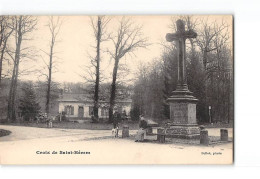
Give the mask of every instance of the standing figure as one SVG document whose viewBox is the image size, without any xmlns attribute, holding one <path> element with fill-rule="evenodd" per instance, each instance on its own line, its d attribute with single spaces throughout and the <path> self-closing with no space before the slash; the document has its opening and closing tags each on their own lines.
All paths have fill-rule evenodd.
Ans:
<svg viewBox="0 0 260 179">
<path fill-rule="evenodd" d="M 146 130 L 145 130 L 147 127 L 147 122 L 144 118 L 143 115 L 140 115 L 139 118 L 140 122 L 139 120 L 139 130 L 138 130 L 136 135 L 135 138 L 135 142 L 143 142 L 146 135 Z"/>
<path fill-rule="evenodd" d="M 119 118 L 118 120 L 119 116 L 119 113 L 116 111 L 115 110 L 113 117 L 113 128 L 115 131 L 115 137 L 118 137 L 119 128 L 118 124 L 119 122 Z"/>
<path fill-rule="evenodd" d="M 49 122 L 49 128 L 52 128 L 53 118 L 54 117 L 50 117 Z"/>
<path fill-rule="evenodd" d="M 127 115 L 125 109 L 122 114 L 122 118 L 124 122 L 127 118 Z"/>
<path fill-rule="evenodd" d="M 46 121 L 47 125 L 47 128 L 52 128 L 52 125 L 53 119 L 50 115 L 50 117 L 48 117 Z"/>
</svg>

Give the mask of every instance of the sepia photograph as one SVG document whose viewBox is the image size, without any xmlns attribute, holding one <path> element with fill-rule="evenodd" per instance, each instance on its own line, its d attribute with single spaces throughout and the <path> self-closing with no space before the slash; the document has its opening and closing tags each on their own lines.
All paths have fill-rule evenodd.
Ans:
<svg viewBox="0 0 260 179">
<path fill-rule="evenodd" d="M 0 165 L 57 164 L 190 164 L 196 165 L 207 164 L 219 164 L 232 165 L 234 160 L 234 44 L 233 25 L 234 20 L 232 15 L 186 15 L 131 15 L 55 16 L 5 15 L 0 16 L 0 160 Z"/>
</svg>

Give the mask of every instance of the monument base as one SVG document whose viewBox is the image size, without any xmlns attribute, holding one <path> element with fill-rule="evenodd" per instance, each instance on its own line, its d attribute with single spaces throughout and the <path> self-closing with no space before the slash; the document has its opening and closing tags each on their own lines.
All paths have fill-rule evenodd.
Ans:
<svg viewBox="0 0 260 179">
<path fill-rule="evenodd" d="M 199 139 L 200 137 L 200 128 L 197 123 L 196 114 L 196 104 L 198 100 L 191 94 L 193 93 L 188 90 L 187 84 L 182 84 L 184 85 L 178 85 L 176 90 L 172 92 L 172 94 L 167 100 L 170 106 L 170 119 L 172 122 L 171 126 L 166 131 L 166 136 L 169 137 L 174 138 L 195 139 Z"/>
<path fill-rule="evenodd" d="M 174 138 L 191 139 L 199 139 L 200 137 L 200 127 L 198 125 L 194 126 L 182 126 L 180 125 L 176 126 L 172 125 L 174 126 L 169 126 L 171 127 L 166 130 L 166 136 L 170 138 Z"/>
</svg>

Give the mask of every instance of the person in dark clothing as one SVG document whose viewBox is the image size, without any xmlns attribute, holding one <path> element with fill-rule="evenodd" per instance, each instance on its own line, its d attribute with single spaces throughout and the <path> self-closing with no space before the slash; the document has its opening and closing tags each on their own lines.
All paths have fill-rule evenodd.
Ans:
<svg viewBox="0 0 260 179">
<path fill-rule="evenodd" d="M 116 110 L 113 116 L 113 126 L 115 130 L 116 134 L 115 133 L 115 137 L 118 137 L 119 127 L 118 125 L 119 121 L 119 117 L 120 117 L 118 112 Z"/>
<path fill-rule="evenodd" d="M 114 130 L 117 126 L 118 128 L 118 113 L 119 112 L 115 111 L 113 117 L 113 124 Z"/>
<path fill-rule="evenodd" d="M 123 121 L 127 119 L 126 111 L 124 110 L 122 114 L 122 119 Z"/>
</svg>

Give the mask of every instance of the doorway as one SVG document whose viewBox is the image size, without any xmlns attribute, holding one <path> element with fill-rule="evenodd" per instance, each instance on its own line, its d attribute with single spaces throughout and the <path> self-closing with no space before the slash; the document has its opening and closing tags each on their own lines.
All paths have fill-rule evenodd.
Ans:
<svg viewBox="0 0 260 179">
<path fill-rule="evenodd" d="M 79 118 L 83 118 L 84 116 L 84 107 L 83 106 L 79 106 L 78 111 L 78 116 Z"/>
</svg>

